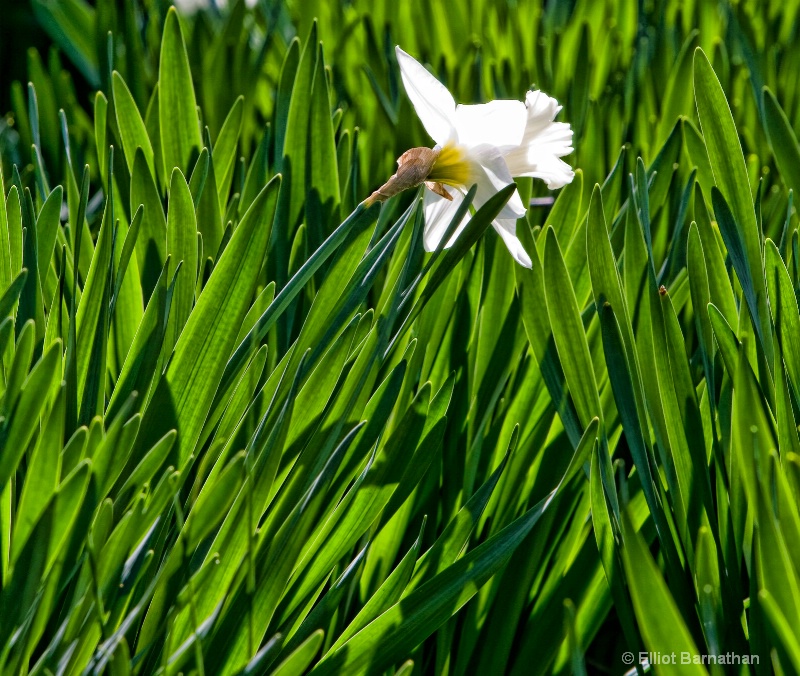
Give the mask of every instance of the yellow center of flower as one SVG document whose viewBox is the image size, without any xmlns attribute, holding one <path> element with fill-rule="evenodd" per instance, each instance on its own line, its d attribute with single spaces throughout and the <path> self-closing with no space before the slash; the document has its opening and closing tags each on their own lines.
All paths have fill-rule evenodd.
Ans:
<svg viewBox="0 0 800 676">
<path fill-rule="evenodd" d="M 454 145 L 445 145 L 441 149 L 428 176 L 428 180 L 454 186 L 465 186 L 470 183 L 469 179 L 472 172 L 471 163 L 468 159 L 465 151 L 462 147 Z"/>
</svg>

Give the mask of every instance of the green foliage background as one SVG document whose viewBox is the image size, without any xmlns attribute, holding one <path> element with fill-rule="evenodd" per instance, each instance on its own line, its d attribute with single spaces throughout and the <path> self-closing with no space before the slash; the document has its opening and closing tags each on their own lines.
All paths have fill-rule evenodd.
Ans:
<svg viewBox="0 0 800 676">
<path fill-rule="evenodd" d="M 800 186 L 800 52 L 798 2 L 602 1 L 259 2 L 181 16 L 159 1 L 34 0 L 3 27 L 35 24 L 53 41 L 51 49 L 15 53 L 0 82 L 10 112 L 0 122 L 0 669 L 10 674 L 370 674 L 623 673 L 625 651 L 753 656 L 757 665 L 656 665 L 657 673 L 800 673 L 800 312 L 800 248 L 793 194 Z M 515 265 L 488 226 L 511 193 L 506 189 L 477 212 L 452 250 L 422 253 L 420 195 L 403 195 L 367 209 L 359 202 L 389 176 L 400 152 L 429 142 L 400 86 L 394 44 L 423 59 L 462 102 L 521 97 L 533 85 L 557 97 L 575 131 L 575 179 L 550 206 L 533 205 L 517 229 L 534 262 L 531 271 Z M 539 182 L 519 181 L 524 199 L 549 194 Z"/>
</svg>

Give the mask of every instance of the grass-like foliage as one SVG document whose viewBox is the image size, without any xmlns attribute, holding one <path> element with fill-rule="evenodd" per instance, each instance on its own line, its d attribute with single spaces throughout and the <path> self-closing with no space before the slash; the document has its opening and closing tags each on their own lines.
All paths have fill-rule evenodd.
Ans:
<svg viewBox="0 0 800 676">
<path fill-rule="evenodd" d="M 0 674 L 514 674 L 642 671 L 641 651 L 660 673 L 800 673 L 800 243 L 792 193 L 800 188 L 800 44 L 795 2 L 578 2 L 263 1 L 181 15 L 158 1 L 31 0 L 35 19 L 54 43 L 49 54 L 27 53 L 28 83 L 0 81 L 11 108 L 0 129 Z M 425 60 L 461 102 L 523 97 L 531 83 L 560 99 L 574 131 L 576 179 L 549 206 L 537 199 L 516 227 L 534 263 L 530 271 L 514 263 L 498 237 L 482 237 L 513 191 L 506 188 L 478 210 L 452 248 L 424 254 L 420 194 L 404 194 L 368 208 L 360 202 L 388 178 L 401 151 L 429 143 L 401 87 L 394 44 Z M 734 665 L 680 664 L 683 655 L 733 659 Z M 541 182 L 519 180 L 523 200 L 548 194 Z"/>
</svg>

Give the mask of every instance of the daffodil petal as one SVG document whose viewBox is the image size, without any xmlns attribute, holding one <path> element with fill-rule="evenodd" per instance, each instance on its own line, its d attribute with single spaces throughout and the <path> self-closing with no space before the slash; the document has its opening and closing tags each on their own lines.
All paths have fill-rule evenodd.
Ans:
<svg viewBox="0 0 800 676">
<path fill-rule="evenodd" d="M 554 156 L 542 157 L 527 171 L 521 172 L 515 171 L 515 176 L 522 177 L 531 177 L 540 179 L 544 181 L 549 189 L 554 190 L 562 187 L 570 183 L 574 177 L 574 172 L 569 164 Z"/>
<path fill-rule="evenodd" d="M 550 189 L 560 188 L 572 181 L 574 173 L 569 165 L 559 158 L 573 151 L 572 142 L 573 132 L 569 124 L 554 121 L 555 115 L 562 109 L 556 100 L 539 91 L 529 91 L 526 96 L 527 122 L 522 141 L 518 147 L 504 152 L 504 157 L 511 174 L 516 177 L 527 176 L 543 179 Z"/>
<path fill-rule="evenodd" d="M 402 80 L 406 91 L 420 120 L 428 133 L 435 142 L 443 145 L 455 137 L 455 131 L 453 123 L 455 116 L 455 102 L 453 97 L 444 85 L 431 74 L 416 60 L 397 46 L 396 54 L 401 73 Z"/>
<path fill-rule="evenodd" d="M 500 150 L 496 146 L 482 145 L 470 150 L 470 155 L 473 163 L 473 175 L 472 179 L 478 186 L 474 201 L 474 205 L 477 210 L 502 188 L 513 183 L 513 179 Z M 517 191 L 516 190 L 498 215 L 498 219 L 511 219 L 515 220 L 525 215 L 526 210 Z"/>
<path fill-rule="evenodd" d="M 460 191 L 449 186 L 444 186 L 445 190 L 452 196 L 452 202 L 428 190 L 424 191 L 423 206 L 425 217 L 425 226 L 423 234 L 423 243 L 425 251 L 431 252 L 436 249 L 444 236 L 458 208 L 463 202 L 464 196 Z M 467 213 L 444 248 L 451 247 L 471 219 L 469 213 Z"/>
<path fill-rule="evenodd" d="M 494 100 L 484 104 L 470 105 L 459 104 L 455 111 L 455 127 L 458 134 L 459 144 L 470 147 L 486 144 L 501 147 L 510 147 L 519 146 L 522 141 L 526 128 L 528 113 L 524 103 L 516 100 Z"/>
<path fill-rule="evenodd" d="M 514 259 L 521 265 L 527 268 L 531 268 L 532 263 L 530 258 L 516 234 L 516 220 L 506 220 L 496 219 L 492 224 L 497 233 L 499 234 Z"/>
</svg>

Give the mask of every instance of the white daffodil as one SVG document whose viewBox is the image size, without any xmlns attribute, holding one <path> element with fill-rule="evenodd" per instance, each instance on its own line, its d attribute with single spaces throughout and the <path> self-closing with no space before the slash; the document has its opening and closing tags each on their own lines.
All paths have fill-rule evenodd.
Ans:
<svg viewBox="0 0 800 676">
<path fill-rule="evenodd" d="M 456 104 L 450 91 L 412 57 L 397 46 L 396 51 L 405 89 L 423 125 L 436 144 L 433 150 L 417 147 L 400 157 L 398 173 L 370 197 L 371 201 L 384 199 L 402 190 L 424 182 L 429 189 L 424 196 L 425 223 L 424 246 L 428 252 L 436 249 L 470 186 L 478 185 L 473 204 L 476 210 L 501 189 L 513 182 L 513 177 L 529 176 L 543 179 L 550 189 L 561 188 L 575 177 L 571 167 L 559 158 L 572 152 L 572 131 L 569 124 L 553 121 L 561 108 L 556 100 L 539 91 L 528 91 L 525 102 L 513 100 L 495 100 L 485 104 L 471 105 Z M 531 261 L 516 235 L 516 220 L 527 213 L 518 193 L 514 193 L 492 224 L 517 262 L 526 267 L 531 267 Z M 445 246 L 450 247 L 471 218 L 467 214 Z"/>
</svg>

